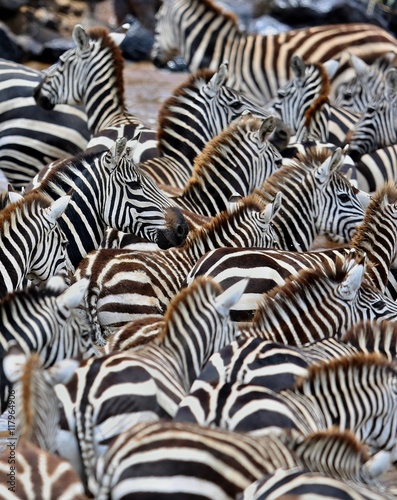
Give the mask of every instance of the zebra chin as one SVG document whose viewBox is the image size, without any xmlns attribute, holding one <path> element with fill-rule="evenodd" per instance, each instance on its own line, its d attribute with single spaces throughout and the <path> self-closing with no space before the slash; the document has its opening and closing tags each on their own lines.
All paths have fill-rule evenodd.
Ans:
<svg viewBox="0 0 397 500">
<path fill-rule="evenodd" d="M 180 246 L 185 243 L 189 230 L 189 226 L 184 216 L 178 207 L 168 207 L 166 213 L 166 219 L 167 227 L 164 229 L 158 230 L 156 240 L 156 242 L 160 249 L 164 250 L 176 246 Z"/>
</svg>

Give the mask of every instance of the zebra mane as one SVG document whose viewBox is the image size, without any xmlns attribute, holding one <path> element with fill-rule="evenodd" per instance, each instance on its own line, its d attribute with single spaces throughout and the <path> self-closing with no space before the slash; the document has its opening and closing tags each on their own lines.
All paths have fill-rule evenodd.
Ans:
<svg viewBox="0 0 397 500">
<path fill-rule="evenodd" d="M 288 389 L 284 392 L 297 392 L 304 393 L 313 391 L 314 382 L 320 380 L 332 380 L 336 377 L 345 381 L 349 380 L 351 371 L 366 372 L 374 370 L 386 370 L 391 372 L 397 379 L 397 372 L 395 366 L 383 355 L 376 353 L 368 353 L 361 352 L 344 356 L 339 358 L 331 359 L 319 364 L 313 364 L 308 367 L 306 376 L 297 378 L 295 385 L 293 389 Z"/>
<path fill-rule="evenodd" d="M 317 69 L 321 77 L 321 90 L 320 95 L 316 98 L 312 104 L 305 112 L 305 127 L 308 129 L 310 126 L 311 121 L 315 116 L 317 112 L 324 104 L 328 102 L 330 91 L 331 86 L 329 77 L 327 72 L 323 64 L 319 63 L 311 63 L 311 65 Z"/>
<path fill-rule="evenodd" d="M 270 176 L 266 180 L 261 187 L 254 190 L 254 192 L 263 197 L 266 201 L 270 202 L 285 184 L 289 182 L 297 182 L 308 173 L 312 171 L 315 167 L 320 165 L 331 155 L 331 151 L 327 148 L 319 146 L 314 146 L 302 151 L 298 152 L 295 159 L 287 165 L 283 165 Z"/>
<path fill-rule="evenodd" d="M 233 122 L 219 134 L 207 143 L 200 154 L 195 159 L 193 165 L 193 172 L 184 189 L 184 194 L 194 186 L 198 184 L 203 173 L 210 170 L 210 165 L 213 164 L 214 158 L 218 157 L 229 145 L 244 134 L 244 130 L 254 131 L 258 131 L 263 121 L 258 117 L 249 114 L 241 116 L 241 117 Z"/>
<path fill-rule="evenodd" d="M 23 438 L 43 449 L 51 451 L 55 451 L 56 445 L 56 440 L 57 426 L 59 418 L 56 395 L 51 384 L 45 377 L 41 359 L 36 353 L 31 353 L 27 359 L 20 380 L 14 384 L 15 397 L 18 410 L 16 421 L 17 433 L 18 437 Z"/>
<path fill-rule="evenodd" d="M 366 209 L 363 221 L 357 228 L 357 230 L 351 241 L 351 245 L 356 248 L 369 249 L 373 245 L 368 240 L 368 236 L 376 235 L 378 231 L 379 220 L 383 221 L 385 217 L 382 215 L 384 211 L 382 206 L 385 201 L 389 204 L 397 204 L 397 186 L 394 182 L 390 181 L 389 182 L 385 182 L 382 188 L 378 189 L 372 197 Z"/>
<path fill-rule="evenodd" d="M 32 191 L 27 193 L 24 198 L 14 203 L 10 203 L 5 206 L 0 212 L 0 232 L 4 231 L 5 227 L 9 224 L 12 215 L 19 211 L 26 214 L 30 214 L 39 207 L 42 208 L 46 208 L 50 206 L 51 200 L 44 193 Z"/>
<path fill-rule="evenodd" d="M 284 310 L 286 304 L 292 304 L 302 300 L 302 297 L 306 297 L 310 291 L 317 288 L 319 282 L 327 281 L 331 280 L 339 284 L 345 278 L 347 271 L 346 260 L 337 255 L 334 268 L 329 262 L 324 262 L 321 267 L 302 269 L 298 273 L 287 278 L 284 283 L 271 289 L 268 293 L 264 294 L 257 307 L 253 320 L 253 324 L 260 324 L 263 318 L 277 313 L 278 310 Z"/>
<path fill-rule="evenodd" d="M 113 60 L 113 69 L 117 85 L 117 95 L 125 108 L 125 99 L 124 78 L 123 74 L 124 68 L 124 59 L 120 47 L 114 41 L 109 34 L 109 32 L 106 28 L 100 27 L 92 27 L 87 30 L 87 34 L 92 41 L 100 41 L 102 49 L 110 52 Z"/>
<path fill-rule="evenodd" d="M 385 320 L 377 321 L 366 320 L 368 321 L 362 321 L 356 324 L 343 335 L 341 339 L 344 342 L 366 352 L 376 352 L 386 357 L 390 362 L 394 360 L 397 354 L 397 326 L 395 322 Z"/>
<path fill-rule="evenodd" d="M 240 227 L 239 221 L 246 218 L 248 212 L 255 212 L 263 211 L 266 207 L 268 203 L 274 201 L 274 196 L 269 202 L 265 201 L 263 197 L 255 193 L 251 193 L 251 194 L 243 198 L 233 211 L 225 210 L 213 217 L 209 222 L 204 224 L 200 227 L 189 232 L 185 245 L 181 248 L 185 250 L 192 247 L 198 243 L 204 242 L 204 240 L 209 238 L 213 235 L 222 234 L 225 224 L 232 225 L 236 222 L 235 226 Z"/>
<path fill-rule="evenodd" d="M 222 291 L 221 286 L 212 278 L 205 276 L 198 276 L 189 287 L 181 289 L 181 290 L 170 302 L 164 315 L 164 326 L 158 337 L 158 343 L 161 344 L 166 338 L 169 332 L 169 324 L 179 324 L 184 316 L 186 309 L 188 310 L 195 306 L 197 296 L 204 296 L 207 298 L 213 296 L 218 296 Z"/>
<path fill-rule="evenodd" d="M 218 16 L 220 16 L 227 20 L 231 21 L 235 26 L 238 30 L 238 18 L 234 13 L 230 11 L 226 11 L 220 6 L 216 4 L 211 0 L 200 0 L 199 3 L 204 5 L 207 10 L 211 10 L 212 11 Z"/>
<path fill-rule="evenodd" d="M 15 307 L 15 302 L 40 302 L 47 298 L 56 297 L 62 293 L 62 289 L 56 289 L 52 287 L 38 287 L 34 285 L 29 285 L 23 289 L 10 292 L 0 299 L 0 316 L 6 315 L 9 321 L 14 316 L 13 311 Z M 2 332 L 0 329 L 0 336 Z"/>
<path fill-rule="evenodd" d="M 209 82 L 215 73 L 216 72 L 207 68 L 198 70 L 194 73 L 188 76 L 187 79 L 175 88 L 172 93 L 163 103 L 158 113 L 158 125 L 157 134 L 159 143 L 163 139 L 167 132 L 166 131 L 167 126 L 171 123 L 176 109 L 180 108 L 181 102 L 187 96 L 190 101 L 192 93 L 197 94 L 200 88 Z"/>
</svg>

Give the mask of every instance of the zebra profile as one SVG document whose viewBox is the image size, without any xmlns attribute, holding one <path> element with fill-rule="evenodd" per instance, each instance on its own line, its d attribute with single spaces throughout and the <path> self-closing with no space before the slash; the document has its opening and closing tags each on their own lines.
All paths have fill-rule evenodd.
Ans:
<svg viewBox="0 0 397 500">
<path fill-rule="evenodd" d="M 245 197 L 238 208 L 231 213 L 225 210 L 195 231 L 190 232 L 184 246 L 161 251 L 134 251 L 126 249 L 102 249 L 92 253 L 82 260 L 75 273 L 74 278 L 89 277 L 90 283 L 85 302 L 85 307 L 95 332 L 95 342 L 105 344 L 105 337 L 127 322 L 149 314 L 164 314 L 171 298 L 177 294 L 188 273 L 197 260 L 211 249 L 226 246 L 251 247 L 249 246 L 274 247 L 276 240 L 271 223 L 281 206 L 281 199 L 278 195 L 272 203 L 266 203 L 259 197 L 253 194 Z"/>
<path fill-rule="evenodd" d="M 283 195 L 283 203 L 273 222 L 274 227 L 281 249 L 288 250 L 306 251 L 310 249 L 317 236 L 324 235 L 339 243 L 348 242 L 361 222 L 364 216 L 364 207 L 369 203 L 369 194 L 358 191 L 340 172 L 343 165 L 344 157 L 340 148 L 331 153 L 328 149 L 320 148 L 309 149 L 305 154 L 298 154 L 296 159 L 287 164 L 282 166 L 255 191 L 269 201 L 280 191 Z"/>
<path fill-rule="evenodd" d="M 209 141 L 202 151 L 197 156 L 193 164 L 193 174 L 180 192 L 162 185 L 160 186 L 176 205 L 192 212 L 208 216 L 213 216 L 229 208 L 229 198 L 237 192 L 242 197 L 249 195 L 255 188 L 259 188 L 267 178 L 277 171 L 281 158 L 280 154 L 269 141 L 269 134 L 274 130 L 275 122 L 273 117 L 262 120 L 248 113 L 244 113 L 215 138 Z"/>
<path fill-rule="evenodd" d="M 290 127 L 296 143 L 310 140 L 316 140 L 336 146 L 341 146 L 345 144 L 346 135 L 358 119 L 360 115 L 351 113 L 331 105 L 329 97 L 330 87 L 330 82 L 338 67 L 338 61 L 332 60 L 322 63 L 305 63 L 297 54 L 291 58 L 290 64 L 293 77 L 277 91 L 277 97 L 273 99 L 271 109 Z"/>
<path fill-rule="evenodd" d="M 225 60 L 229 62 L 230 77 L 229 84 L 261 104 L 265 104 L 276 96 L 278 88 L 288 81 L 289 66 L 292 55 L 299 55 L 302 59 L 313 62 L 323 62 L 332 59 L 340 59 L 340 65 L 332 86 L 332 91 L 351 74 L 347 52 L 359 55 L 365 54 L 365 61 L 373 61 L 376 57 L 395 49 L 397 44 L 393 36 L 381 28 L 372 25 L 355 23 L 311 27 L 265 36 L 240 32 L 235 16 L 224 12 L 212 0 L 165 0 L 156 15 L 157 20 L 152 55 L 155 66 L 162 67 L 177 54 L 183 57 L 191 72 L 203 67 L 207 67 L 214 70 Z"/>
<path fill-rule="evenodd" d="M 386 71 L 394 66 L 395 51 L 392 51 L 376 59 L 370 66 L 361 58 L 351 54 L 350 59 L 351 66 L 354 68 L 355 76 L 350 80 L 341 84 L 337 90 L 334 105 L 355 113 L 363 113 L 374 96 L 384 92 L 384 78 Z"/>
<path fill-rule="evenodd" d="M 28 192 L 44 193 L 53 200 L 72 191 L 71 200 L 59 223 L 68 241 L 67 252 L 70 267 L 73 271 L 84 257 L 91 251 L 99 247 L 108 227 L 121 231 L 135 233 L 157 243 L 160 248 L 166 248 L 184 243 L 189 229 L 181 212 L 159 189 L 152 180 L 133 163 L 127 145 L 126 138 L 118 139 L 110 150 L 100 153 L 87 153 L 59 163 L 52 169 L 34 179 Z"/>
<path fill-rule="evenodd" d="M 269 249 L 252 248 L 248 249 L 214 249 L 201 258 L 188 274 L 186 280 L 187 285 L 198 276 L 203 274 L 213 277 L 225 289 L 243 276 L 251 278 L 241 300 L 231 312 L 234 321 L 250 320 L 263 294 L 276 286 L 282 285 L 288 277 L 297 273 L 302 269 L 332 265 L 337 256 L 344 258 L 349 249 L 353 248 L 360 252 L 365 253 L 370 264 L 366 270 L 366 276 L 378 290 L 395 300 L 397 296 L 396 276 L 393 266 L 397 253 L 397 213 L 396 209 L 397 191 L 395 183 L 388 182 L 375 193 L 366 210 L 363 222 L 357 227 L 357 231 L 348 246 L 336 249 L 306 252 L 292 252 Z"/>
<path fill-rule="evenodd" d="M 46 281 L 53 276 L 62 272 L 67 272 L 66 238 L 59 225 L 60 218 L 66 210 L 70 200 L 70 196 L 66 195 L 53 202 L 42 193 L 33 193 L 13 203 L 7 204 L 0 212 L 0 297 L 24 286 L 26 278 L 36 285 Z"/>
<path fill-rule="evenodd" d="M 384 92 L 373 97 L 361 117 L 354 126 L 347 136 L 346 140 L 349 145 L 348 153 L 354 161 L 358 161 L 363 155 L 373 152 L 379 149 L 397 144 L 396 120 L 397 108 L 397 68 L 391 68 L 385 73 L 384 86 Z"/>
<path fill-rule="evenodd" d="M 40 82 L 42 78 L 42 73 L 22 64 L 0 59 L 0 121 L 2 125 L 0 133 L 0 165 L 9 182 L 15 189 L 19 190 L 31 181 L 34 176 L 47 164 L 58 159 L 63 159 L 79 153 L 85 149 L 90 136 L 87 126 L 87 121 L 85 113 L 77 107 L 68 105 L 58 106 L 56 110 L 46 110 L 37 106 L 33 97 L 33 90 Z"/>
<path fill-rule="evenodd" d="M 64 412 L 62 435 L 63 446 L 59 447 L 59 454 L 76 462 L 82 461 L 83 476 L 88 480 L 96 458 L 106 449 L 110 439 L 118 435 L 136 422 L 161 418 L 171 419 L 179 403 L 211 354 L 231 341 L 237 333 L 235 325 L 228 317 L 229 308 L 238 299 L 246 283 L 245 279 L 225 294 L 215 282 L 205 278 L 197 281 L 173 299 L 167 310 L 156 342 L 144 346 L 140 349 L 110 354 L 82 363 L 68 384 L 55 387 Z M 80 450 L 79 455 L 66 455 L 75 451 L 69 445 L 76 439 Z"/>
<path fill-rule="evenodd" d="M 18 495 L 28 498 L 35 492 L 35 498 L 82 498 L 84 491 L 84 487 L 77 473 L 71 464 L 55 454 L 56 450 L 56 439 L 59 423 L 59 404 L 54 389 L 55 383 L 64 383 L 70 375 L 77 363 L 71 360 L 48 369 L 44 370 L 39 356 L 35 352 L 27 356 L 14 347 L 10 349 L 3 359 L 3 363 L 7 378 L 13 382 L 13 394 L 12 403 L 9 408 L 8 443 L 16 445 L 17 451 L 14 457 L 10 455 L 8 446 L 0 455 L 0 496 L 8 497 L 4 490 L 12 483 L 6 481 L 10 478 L 10 465 L 14 465 L 14 491 L 18 491 Z"/>
<path fill-rule="evenodd" d="M 31 352 L 35 352 L 40 356 L 44 368 L 51 366 L 61 359 L 77 357 L 87 358 L 97 353 L 92 344 L 90 327 L 81 314 L 77 314 L 75 309 L 82 299 L 87 287 L 87 280 L 82 280 L 65 289 L 53 278 L 45 288 L 37 288 L 32 286 L 6 295 L 0 302 L 0 316 L 2 325 L 0 339 L 1 357 L 15 344 L 22 350 L 25 356 L 29 356 Z M 10 384 L 0 366 L 1 392 L 0 408 L 3 412 L 7 401 Z"/>
</svg>

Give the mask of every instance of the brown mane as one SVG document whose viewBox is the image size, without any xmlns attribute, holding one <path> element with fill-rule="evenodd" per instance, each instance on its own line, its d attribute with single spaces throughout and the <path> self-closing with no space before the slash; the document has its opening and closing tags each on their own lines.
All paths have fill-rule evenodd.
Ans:
<svg viewBox="0 0 397 500">
<path fill-rule="evenodd" d="M 32 210 L 33 206 L 37 205 L 44 208 L 50 207 L 51 201 L 45 194 L 38 192 L 33 191 L 27 193 L 24 198 L 14 203 L 7 204 L 5 208 L 0 211 L 0 231 L 3 231 L 4 225 L 9 222 L 11 217 L 15 212 L 20 211 L 28 211 Z"/>
<path fill-rule="evenodd" d="M 312 63 L 313 66 L 317 68 L 320 74 L 322 83 L 320 95 L 316 98 L 310 107 L 306 110 L 305 115 L 305 128 L 309 129 L 311 121 L 315 116 L 317 112 L 325 103 L 329 102 L 330 84 L 330 80 L 327 72 L 322 63 Z"/>
<path fill-rule="evenodd" d="M 124 90 L 124 78 L 123 74 L 124 68 L 124 59 L 120 48 L 113 40 L 110 36 L 109 32 L 106 28 L 100 27 L 92 27 L 87 30 L 87 34 L 92 40 L 101 42 L 101 46 L 102 48 L 111 52 L 113 61 L 113 65 L 114 73 L 117 84 L 117 94 L 123 105 L 125 107 L 124 101 L 125 97 Z"/>
</svg>

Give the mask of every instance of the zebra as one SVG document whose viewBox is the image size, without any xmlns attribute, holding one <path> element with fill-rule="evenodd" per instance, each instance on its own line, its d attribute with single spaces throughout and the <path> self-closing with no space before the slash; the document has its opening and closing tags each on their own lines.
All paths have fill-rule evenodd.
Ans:
<svg viewBox="0 0 397 500">
<path fill-rule="evenodd" d="M 347 135 L 346 140 L 349 146 L 348 153 L 355 162 L 356 162 L 364 155 L 385 147 L 397 144 L 396 121 L 396 112 L 397 108 L 396 104 L 397 88 L 397 68 L 391 68 L 385 74 L 384 84 L 385 88 L 383 93 L 373 97 L 361 117 Z"/>
<path fill-rule="evenodd" d="M 5 499 L 7 495 L 2 489 L 6 484 L 14 487 L 8 493 L 18 491 L 19 496 L 27 498 L 83 498 L 84 486 L 71 464 L 55 455 L 56 447 L 56 436 L 59 424 L 58 400 L 53 387 L 57 383 L 65 383 L 78 361 L 67 360 L 63 365 L 59 363 L 48 370 L 44 370 L 39 356 L 35 352 L 27 356 L 13 346 L 3 359 L 4 370 L 8 379 L 14 384 L 8 412 L 8 445 L 13 445 L 17 452 L 11 455 L 9 446 L 0 454 L 0 476 L 1 480 L 0 493 Z M 9 483 L 10 477 L 10 465 L 13 465 L 13 483 Z"/>
<path fill-rule="evenodd" d="M 331 469 L 333 474 L 340 472 L 343 463 L 353 475 L 357 482 L 370 488 L 373 482 L 368 478 L 369 485 L 360 480 L 360 476 L 369 475 L 379 462 L 375 459 L 372 465 L 361 444 L 350 435 L 334 432 L 311 436 L 300 443 L 296 436 L 286 437 L 282 435 L 254 437 L 247 434 L 200 426 L 187 423 L 161 421 L 137 424 L 116 438 L 106 453 L 98 459 L 95 474 L 90 480 L 91 490 L 97 499 L 150 496 L 162 499 L 172 495 L 183 498 L 196 497 L 227 500 L 234 498 L 245 489 L 243 485 L 251 482 L 258 474 L 272 473 L 279 469 L 288 469 L 291 462 L 302 470 L 328 472 L 327 467 Z M 305 455 L 312 455 L 307 460 Z"/>
<path fill-rule="evenodd" d="M 111 149 L 101 153 L 86 153 L 61 162 L 53 169 L 49 170 L 41 176 L 37 176 L 27 188 L 27 192 L 44 193 L 52 199 L 56 199 L 72 190 L 71 200 L 59 223 L 68 241 L 67 253 L 69 267 L 73 273 L 82 259 L 91 251 L 99 247 L 107 227 L 137 234 L 157 243 L 160 248 L 168 248 L 174 245 L 180 245 L 185 241 L 188 231 L 188 226 L 180 210 L 164 195 L 150 178 L 133 163 L 125 138 L 118 139 Z"/>
<path fill-rule="evenodd" d="M 16 343 L 27 357 L 32 352 L 37 352 L 42 360 L 44 369 L 53 365 L 58 361 L 65 358 L 80 357 L 84 359 L 96 355 L 97 351 L 94 347 L 91 340 L 91 330 L 83 315 L 77 313 L 75 309 L 82 299 L 88 284 L 87 280 L 82 280 L 65 289 L 64 282 L 55 276 L 44 288 L 30 287 L 8 294 L 0 300 L 0 315 L 2 327 L 0 337 L 0 353 L 2 358 L 11 348 Z M 0 396 L 0 411 L 4 411 L 7 402 L 10 385 L 4 374 L 2 366 L 0 366 L 1 391 Z"/>
<path fill-rule="evenodd" d="M 199 275 L 207 275 L 213 277 L 225 289 L 243 276 L 251 278 L 242 299 L 231 312 L 231 316 L 234 321 L 250 321 L 264 292 L 270 291 L 273 287 L 283 284 L 287 278 L 303 269 L 321 266 L 325 264 L 332 265 L 336 257 L 343 258 L 351 247 L 366 254 L 370 265 L 366 271 L 366 276 L 378 290 L 395 300 L 397 296 L 397 288 L 394 264 L 397 254 L 397 213 L 396 209 L 397 193 L 396 183 L 389 182 L 375 193 L 366 210 L 363 222 L 359 226 L 348 246 L 340 248 L 319 251 L 299 252 L 280 251 L 279 249 L 264 249 L 260 248 L 242 249 L 214 249 L 201 258 L 190 270 L 184 284 L 188 284 Z"/>
<path fill-rule="evenodd" d="M 344 155 L 339 147 L 331 153 L 328 149 L 320 148 L 313 148 L 302 154 L 298 154 L 295 160 L 287 164 L 283 165 L 258 188 L 254 192 L 258 193 L 267 200 L 271 199 L 278 192 L 283 193 L 283 201 L 281 209 L 275 217 L 273 222 L 280 248 L 286 250 L 306 251 L 310 249 L 316 237 L 322 235 L 339 243 L 348 242 L 353 235 L 357 226 L 361 223 L 364 216 L 364 209 L 369 201 L 369 195 L 358 190 L 340 173 L 344 160 Z"/>
<path fill-rule="evenodd" d="M 123 81 L 122 77 L 123 61 L 120 48 L 116 45 L 106 30 L 97 28 L 86 33 L 80 25 L 76 25 L 73 32 L 76 48 L 64 53 L 55 67 L 46 75 L 41 83 L 35 90 L 34 95 L 37 103 L 46 108 L 52 108 L 59 103 L 84 101 L 89 125 L 94 138 L 88 143 L 87 148 L 110 147 L 116 136 L 125 135 L 133 144 L 133 159 L 157 182 L 183 187 L 191 175 L 193 160 L 209 139 L 216 136 L 221 131 L 244 110 L 248 110 L 262 117 L 266 117 L 270 114 L 249 100 L 241 93 L 227 86 L 228 72 L 227 64 L 220 64 L 216 71 L 199 71 L 183 82 L 163 104 L 160 110 L 158 119 L 159 125 L 157 132 L 144 126 L 133 116 L 125 110 Z M 281 146 L 288 144 L 289 136 L 287 127 L 278 120 L 276 131 L 273 133 L 274 141 Z M 85 78 L 88 73 L 93 76 L 89 79 Z"/>
<path fill-rule="evenodd" d="M 332 59 L 340 59 L 340 66 L 332 84 L 332 99 L 334 90 L 340 83 L 348 79 L 352 71 L 348 64 L 348 52 L 362 57 L 370 63 L 377 57 L 396 48 L 397 42 L 393 36 L 381 28 L 367 24 L 356 23 L 311 27 L 266 36 L 242 33 L 239 28 L 235 17 L 229 13 L 224 13 L 212 0 L 165 0 L 157 13 L 154 43 L 152 49 L 152 61 L 158 67 L 164 67 L 168 61 L 178 54 L 182 55 L 191 73 L 204 66 L 214 70 L 226 59 L 229 63 L 230 76 L 229 85 L 244 92 L 259 104 L 264 105 L 276 96 L 277 91 L 288 79 L 289 65 L 292 55 L 298 55 L 305 60 L 315 62 L 322 62 Z"/>
<path fill-rule="evenodd" d="M 236 327 L 227 314 L 231 306 L 240 296 L 246 284 L 244 279 L 225 294 L 218 285 L 210 279 L 200 279 L 176 296 L 170 304 L 164 317 L 157 341 L 140 349 L 110 354 L 83 362 L 67 384 L 55 387 L 64 415 L 58 449 L 60 454 L 76 463 L 81 460 L 80 469 L 85 481 L 90 477 L 96 456 L 101 455 L 107 447 L 109 440 L 138 421 L 162 418 L 170 419 L 175 412 L 178 404 L 183 397 L 211 354 L 231 341 L 236 334 Z M 77 441 L 79 450 L 76 457 L 75 449 L 70 447 L 72 441 Z"/>
<path fill-rule="evenodd" d="M 202 151 L 197 156 L 193 165 L 193 174 L 188 181 L 183 190 L 177 192 L 176 188 L 169 188 L 159 185 L 176 205 L 187 210 L 207 216 L 214 216 L 228 208 L 230 197 L 237 192 L 242 197 L 249 195 L 254 189 L 260 187 L 265 180 L 277 170 L 282 158 L 280 154 L 268 140 L 270 133 L 274 130 L 275 122 L 273 117 L 262 120 L 247 112 L 237 119 L 215 138 L 209 141 Z"/>
<path fill-rule="evenodd" d="M 280 119 L 289 126 L 294 136 L 294 140 L 298 143 L 309 140 L 316 140 L 342 147 L 345 142 L 346 135 L 360 116 L 332 106 L 329 99 L 330 82 L 338 66 L 338 61 L 332 60 L 323 63 L 306 63 L 299 55 L 295 55 L 291 58 L 290 65 L 293 76 L 287 83 L 278 90 L 277 97 L 273 99 L 271 108 Z"/>
<path fill-rule="evenodd" d="M 281 196 L 276 196 L 273 203 L 264 203 L 261 198 L 253 194 L 244 198 L 238 209 L 231 213 L 226 211 L 220 213 L 196 231 L 191 231 L 184 246 L 162 251 L 136 251 L 125 249 L 103 249 L 90 253 L 81 262 L 74 275 L 74 279 L 89 277 L 90 284 L 85 301 L 85 307 L 95 332 L 95 342 L 103 345 L 106 337 L 115 329 L 132 320 L 150 314 L 164 314 L 170 299 L 178 293 L 182 284 L 191 268 L 199 258 L 212 248 L 224 246 L 250 246 L 273 247 L 276 241 L 271 222 L 281 205 Z"/>
<path fill-rule="evenodd" d="M 385 72 L 393 66 L 396 53 L 392 51 L 376 59 L 372 65 L 368 65 L 364 60 L 357 56 L 350 54 L 350 65 L 354 68 L 355 76 L 350 80 L 340 85 L 337 90 L 334 104 L 338 107 L 345 109 L 354 113 L 363 113 L 369 104 L 371 99 L 376 95 L 384 92 L 384 80 Z"/>
<path fill-rule="evenodd" d="M 16 190 L 20 190 L 45 166 L 52 161 L 72 156 L 81 152 L 85 149 L 90 136 L 87 126 L 87 119 L 85 113 L 78 107 L 66 105 L 59 106 L 56 110 L 46 110 L 37 106 L 33 97 L 33 90 L 41 81 L 42 73 L 22 64 L 0 59 L 0 120 L 1 124 L 0 139 L 0 161 L 1 169 Z"/>
<path fill-rule="evenodd" d="M 323 499 L 348 500 L 383 500 L 395 497 L 395 493 L 384 488 L 379 492 L 379 487 L 371 488 L 367 485 L 360 485 L 356 483 L 344 481 L 338 478 L 324 477 L 324 475 L 299 468 L 285 469 L 278 468 L 274 473 L 267 474 L 261 479 L 253 483 L 244 490 L 241 494 L 236 497 L 237 500 L 276 500 L 282 498 L 290 499 L 306 497 L 315 498 L 319 500 Z"/>
<path fill-rule="evenodd" d="M 258 435 L 266 435 L 284 429 L 292 429 L 307 437 L 312 433 L 336 428 L 341 432 L 347 430 L 355 434 L 358 440 L 370 447 L 371 453 L 385 451 L 391 463 L 395 460 L 396 421 L 395 410 L 397 402 L 394 387 L 397 373 L 394 364 L 389 362 L 383 356 L 376 354 L 358 353 L 326 361 L 321 364 L 309 366 L 307 375 L 298 380 L 293 388 L 289 388 L 276 392 L 262 386 L 245 382 L 243 374 L 236 370 L 228 372 L 227 377 L 218 383 L 209 396 L 211 404 L 216 410 L 209 419 L 208 403 L 200 408 L 189 407 L 195 411 L 196 422 L 206 426 L 216 426 L 226 429 Z M 187 404 L 186 397 L 179 407 Z"/>
<path fill-rule="evenodd" d="M 71 197 L 66 195 L 53 202 L 42 193 L 33 193 L 14 203 L 10 203 L 0 211 L 0 298 L 11 292 L 24 286 L 27 279 L 34 284 L 45 282 L 53 276 L 62 272 L 67 273 L 66 238 L 59 225 L 59 220 L 67 208 Z"/>
</svg>

